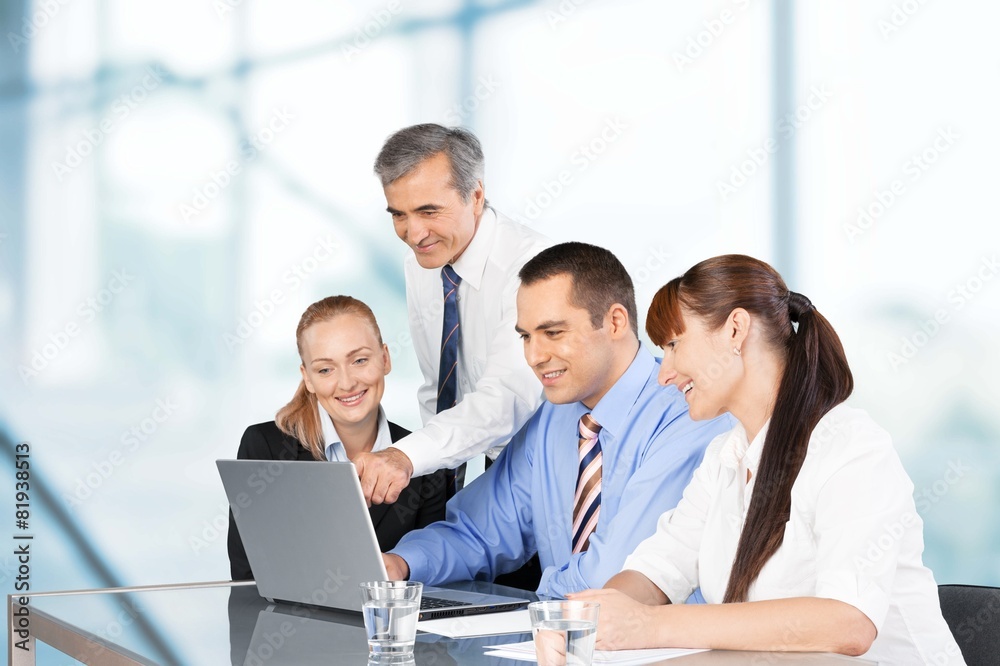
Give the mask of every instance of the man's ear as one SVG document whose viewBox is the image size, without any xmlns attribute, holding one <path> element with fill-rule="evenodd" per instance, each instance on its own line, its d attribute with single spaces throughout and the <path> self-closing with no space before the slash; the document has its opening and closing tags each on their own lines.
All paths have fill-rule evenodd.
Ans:
<svg viewBox="0 0 1000 666">
<path fill-rule="evenodd" d="M 616 339 L 632 333 L 631 323 L 629 317 L 627 309 L 619 303 L 615 303 L 611 307 L 605 317 L 610 327 L 610 331 L 612 335 Z"/>
<path fill-rule="evenodd" d="M 485 189 L 482 179 L 477 180 L 477 184 L 471 195 L 474 206 L 474 215 L 477 217 L 481 215 L 485 206 Z"/>
</svg>

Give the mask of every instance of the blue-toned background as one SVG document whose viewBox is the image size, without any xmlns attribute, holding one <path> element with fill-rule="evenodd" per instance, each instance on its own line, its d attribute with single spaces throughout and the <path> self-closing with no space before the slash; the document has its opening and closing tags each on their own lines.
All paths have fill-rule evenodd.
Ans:
<svg viewBox="0 0 1000 666">
<path fill-rule="evenodd" d="M 1000 7 L 990 2 L 721 0 L 713 2 L 577 0 L 328 1 L 192 0 L 1 0 L 0 21 L 0 432 L 5 462 L 0 533 L 15 534 L 12 446 L 31 443 L 32 590 L 226 579 L 225 500 L 213 460 L 233 456 L 245 425 L 272 418 L 299 381 L 293 329 L 305 305 L 331 293 L 350 293 L 372 304 L 395 359 L 384 402 L 395 420 L 416 427 L 418 370 L 407 339 L 401 261 L 407 249 L 394 235 L 371 163 L 387 134 L 425 120 L 469 126 L 482 138 L 487 157 L 487 194 L 493 205 L 559 240 L 580 239 L 610 247 L 635 276 L 641 313 L 658 287 L 703 257 L 739 251 L 769 260 L 829 317 L 844 339 L 859 387 L 853 399 L 891 432 L 913 481 L 927 541 L 925 559 L 941 581 L 1000 585 L 1000 397 L 997 160 L 1000 155 L 1000 48 L 994 35 Z M 144 619 L 165 657 L 192 664 L 187 641 L 157 634 L 153 612 Z M 5 547 L 0 562 L 2 591 L 13 592 L 16 561 Z"/>
</svg>

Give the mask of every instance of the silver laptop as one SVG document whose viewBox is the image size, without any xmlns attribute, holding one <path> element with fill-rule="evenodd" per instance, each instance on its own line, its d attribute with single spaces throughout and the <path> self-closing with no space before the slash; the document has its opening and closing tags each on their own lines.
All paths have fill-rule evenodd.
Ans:
<svg viewBox="0 0 1000 666">
<path fill-rule="evenodd" d="M 270 601 L 290 602 L 361 613 L 360 582 L 388 578 L 355 467 L 350 463 L 299 461 L 217 460 L 217 464 L 260 594 Z M 526 606 L 528 599 L 425 586 L 420 616 L 422 620 L 510 610 Z"/>
</svg>

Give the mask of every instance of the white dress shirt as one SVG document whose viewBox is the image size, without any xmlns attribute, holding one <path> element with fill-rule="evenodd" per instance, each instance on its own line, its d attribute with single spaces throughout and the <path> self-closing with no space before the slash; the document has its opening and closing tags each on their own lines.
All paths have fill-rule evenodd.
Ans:
<svg viewBox="0 0 1000 666">
<path fill-rule="evenodd" d="M 835 598 L 859 609 L 873 622 L 879 634 L 864 657 L 882 664 L 965 664 L 962 655 L 942 616 L 934 576 L 922 563 L 923 527 L 912 497 L 913 487 L 887 434 L 865 412 L 841 404 L 825 415 L 811 435 L 807 455 L 791 491 L 791 516 L 785 527 L 784 540 L 749 589 L 748 601 L 801 597 Z M 622 567 L 640 572 L 660 588 L 673 603 L 682 603 L 699 584 L 706 602 L 721 604 L 755 483 L 757 468 L 768 424 L 750 443 L 741 425 L 714 440 L 677 508 L 661 516 L 656 533 L 638 546 Z"/>
<path fill-rule="evenodd" d="M 437 415 L 436 406 L 443 320 L 443 293 L 440 269 L 422 269 L 412 253 L 406 257 L 404 267 L 411 338 L 424 379 L 418 393 L 423 428 L 393 444 L 411 459 L 416 477 L 446 467 L 454 467 L 485 451 L 493 459 L 541 404 L 542 386 L 523 357 L 523 345 L 514 329 L 516 321 L 516 294 L 519 284 L 518 273 L 523 264 L 551 243 L 546 237 L 486 207 L 472 241 L 452 267 L 462 279 L 457 295 L 461 335 L 457 371 L 457 405 Z"/>
<path fill-rule="evenodd" d="M 330 416 L 321 405 L 317 405 L 322 426 L 322 431 L 325 447 L 327 461 L 340 462 L 350 462 L 346 450 Z M 392 445 L 388 422 L 381 405 L 378 409 L 378 432 L 371 452 L 380 451 Z"/>
</svg>

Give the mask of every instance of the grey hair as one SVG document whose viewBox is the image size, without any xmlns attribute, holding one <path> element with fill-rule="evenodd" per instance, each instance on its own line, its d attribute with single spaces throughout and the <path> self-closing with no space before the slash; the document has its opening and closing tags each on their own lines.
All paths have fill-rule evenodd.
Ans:
<svg viewBox="0 0 1000 666">
<path fill-rule="evenodd" d="M 461 195 L 463 202 L 467 202 L 477 186 L 477 181 L 482 180 L 484 175 L 484 157 L 480 142 L 472 132 L 459 127 L 447 128 L 438 124 L 428 123 L 403 128 L 392 135 L 385 142 L 374 163 L 374 173 L 380 178 L 383 188 L 410 173 L 423 161 L 442 152 L 449 158 L 451 168 L 451 187 Z"/>
</svg>

